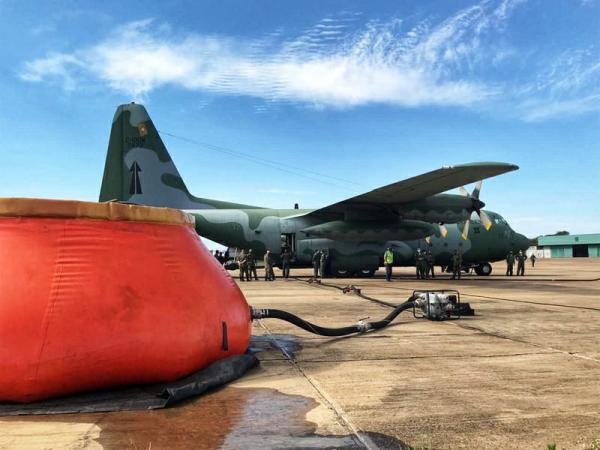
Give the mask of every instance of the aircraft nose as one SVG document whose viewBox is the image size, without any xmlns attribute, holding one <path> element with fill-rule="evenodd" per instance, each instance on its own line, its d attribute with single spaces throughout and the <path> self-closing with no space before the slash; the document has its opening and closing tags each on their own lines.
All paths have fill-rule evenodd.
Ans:
<svg viewBox="0 0 600 450">
<path fill-rule="evenodd" d="M 517 233 L 515 233 L 514 240 L 514 246 L 516 250 L 521 250 L 526 251 L 529 247 L 529 240 L 525 235 Z"/>
</svg>

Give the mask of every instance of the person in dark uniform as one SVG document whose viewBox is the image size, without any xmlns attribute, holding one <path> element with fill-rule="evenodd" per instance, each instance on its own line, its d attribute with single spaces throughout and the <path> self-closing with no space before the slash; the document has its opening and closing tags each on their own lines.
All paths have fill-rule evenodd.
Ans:
<svg viewBox="0 0 600 450">
<path fill-rule="evenodd" d="M 250 281 L 253 275 L 254 279 L 254 280 L 258 280 L 257 272 L 256 267 L 256 259 L 255 254 L 254 254 L 252 249 L 249 249 L 247 256 L 247 277 L 248 281 Z"/>
<path fill-rule="evenodd" d="M 422 258 L 421 254 L 421 250 L 422 249 L 418 248 L 415 253 L 414 257 L 415 261 L 416 275 L 417 279 L 421 279 L 421 262 Z"/>
<path fill-rule="evenodd" d="M 321 251 L 320 260 L 320 275 L 322 279 L 327 277 L 327 266 L 329 254 L 328 256 L 328 250 L 324 249 Z"/>
<path fill-rule="evenodd" d="M 536 260 L 537 259 L 535 254 L 532 254 L 530 258 L 531 262 L 532 269 L 533 268 L 534 268 Z"/>
<path fill-rule="evenodd" d="M 246 281 L 247 271 L 247 257 L 246 253 L 244 249 L 241 249 L 241 250 L 237 258 L 237 260 L 239 268 L 239 277 L 240 281 Z"/>
<path fill-rule="evenodd" d="M 514 255 L 512 251 L 510 251 L 507 256 L 506 259 L 507 265 L 506 276 L 513 276 L 513 270 L 515 259 Z"/>
<path fill-rule="evenodd" d="M 321 251 L 317 249 L 313 254 L 312 259 L 314 274 L 314 278 L 318 278 L 319 277 L 319 273 L 321 256 Z"/>
<path fill-rule="evenodd" d="M 461 253 L 457 248 L 454 252 L 452 259 L 453 267 L 453 274 L 452 279 L 461 279 L 462 265 L 462 255 Z"/>
<path fill-rule="evenodd" d="M 264 256 L 265 274 L 265 281 L 274 281 L 275 279 L 275 275 L 273 269 L 273 257 L 270 250 L 267 250 L 267 251 Z"/>
<path fill-rule="evenodd" d="M 517 262 L 517 276 L 524 276 L 525 268 L 525 262 L 527 258 L 526 254 L 521 250 L 517 254 L 516 258 Z"/>
<path fill-rule="evenodd" d="M 282 261 L 282 267 L 283 277 L 287 279 L 289 277 L 290 269 L 290 265 L 292 257 L 292 254 L 287 246 L 283 250 L 281 257 Z"/>
<path fill-rule="evenodd" d="M 434 266 L 435 260 L 433 254 L 431 250 L 428 250 L 426 257 L 427 267 L 428 275 L 430 272 L 431 278 L 435 278 L 434 271 Z"/>
</svg>

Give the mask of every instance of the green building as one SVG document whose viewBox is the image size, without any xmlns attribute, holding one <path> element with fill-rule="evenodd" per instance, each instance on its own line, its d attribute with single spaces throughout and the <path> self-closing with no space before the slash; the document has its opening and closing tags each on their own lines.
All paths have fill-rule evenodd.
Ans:
<svg viewBox="0 0 600 450">
<path fill-rule="evenodd" d="M 541 252 L 543 258 L 560 258 L 583 257 L 600 257 L 600 234 L 583 234 L 579 235 L 540 236 L 538 239 L 537 252 Z"/>
</svg>

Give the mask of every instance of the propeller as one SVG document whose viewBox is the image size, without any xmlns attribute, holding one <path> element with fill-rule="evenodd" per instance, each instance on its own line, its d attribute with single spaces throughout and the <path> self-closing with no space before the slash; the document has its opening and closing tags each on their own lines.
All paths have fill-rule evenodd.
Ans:
<svg viewBox="0 0 600 450">
<path fill-rule="evenodd" d="M 463 240 L 467 240 L 469 231 L 470 223 L 470 219 L 469 219 L 465 221 L 465 226 L 464 224 L 463 230 L 461 235 Z"/>
<path fill-rule="evenodd" d="M 443 223 L 439 223 L 438 225 L 441 236 L 445 238 L 448 234 L 448 230 L 447 229 Z"/>
<path fill-rule="evenodd" d="M 480 219 L 486 231 L 489 231 L 492 226 L 493 222 L 489 217 L 482 209 L 486 204 L 479 200 L 479 195 L 481 190 L 482 184 L 481 180 L 476 183 L 474 190 L 470 193 L 462 186 L 458 188 L 461 194 L 471 199 L 472 205 L 471 211 L 476 212 Z M 470 219 L 466 220 L 461 236 L 462 235 L 463 240 L 467 240 L 470 226 Z"/>
</svg>

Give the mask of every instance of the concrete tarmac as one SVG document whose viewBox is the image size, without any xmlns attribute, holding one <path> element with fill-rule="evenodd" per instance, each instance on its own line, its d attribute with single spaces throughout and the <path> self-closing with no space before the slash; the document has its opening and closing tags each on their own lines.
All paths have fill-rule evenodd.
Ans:
<svg viewBox="0 0 600 450">
<path fill-rule="evenodd" d="M 407 310 L 387 329 L 352 337 L 328 338 L 313 335 L 282 321 L 267 319 L 255 322 L 252 345 L 262 365 L 230 385 L 176 407 L 165 410 L 55 416 L 0 418 L 0 448 L 36 449 L 49 448 L 212 448 L 241 449 L 296 448 L 544 449 L 553 442 L 557 449 L 599 449 L 600 443 L 600 283 L 600 259 L 538 260 L 534 269 L 527 262 L 526 277 L 504 277 L 505 264 L 496 263 L 491 277 L 468 275 L 456 282 L 444 274 L 433 280 L 419 281 L 413 278 L 414 269 L 395 269 L 394 281 L 387 283 L 380 273 L 373 279 L 326 279 L 326 283 L 341 287 L 350 284 L 358 285 L 366 295 L 392 303 L 402 303 L 414 289 L 459 289 L 463 302 L 470 302 L 477 315 L 454 321 L 434 322 L 415 318 Z M 282 309 L 323 326 L 346 326 L 368 316 L 374 321 L 387 315 L 391 309 L 330 287 L 306 283 L 310 270 L 291 271 L 301 279 L 239 283 L 251 306 Z"/>
</svg>

